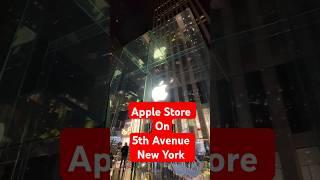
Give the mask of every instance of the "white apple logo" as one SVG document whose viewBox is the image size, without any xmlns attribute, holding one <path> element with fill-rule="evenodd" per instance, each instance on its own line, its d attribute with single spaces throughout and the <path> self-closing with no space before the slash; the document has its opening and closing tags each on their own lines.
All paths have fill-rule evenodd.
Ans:
<svg viewBox="0 0 320 180">
<path fill-rule="evenodd" d="M 152 99 L 157 102 L 158 101 L 162 101 L 166 99 L 168 95 L 167 91 L 166 90 L 167 85 L 162 83 L 164 82 L 162 80 L 159 85 L 154 88 L 153 87 L 152 94 Z"/>
</svg>

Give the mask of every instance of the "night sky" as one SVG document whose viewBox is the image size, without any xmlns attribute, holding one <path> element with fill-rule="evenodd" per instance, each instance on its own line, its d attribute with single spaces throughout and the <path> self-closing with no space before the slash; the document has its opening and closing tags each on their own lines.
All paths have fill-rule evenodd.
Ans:
<svg viewBox="0 0 320 180">
<path fill-rule="evenodd" d="M 119 40 L 119 42 L 123 45 L 133 40 L 152 28 L 152 0 L 112 0 L 111 5 L 111 32 L 112 36 Z"/>
</svg>

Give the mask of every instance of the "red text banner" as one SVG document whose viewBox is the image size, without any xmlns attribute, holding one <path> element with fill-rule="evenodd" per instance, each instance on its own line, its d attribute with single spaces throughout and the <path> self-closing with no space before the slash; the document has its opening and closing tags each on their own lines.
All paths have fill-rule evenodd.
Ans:
<svg viewBox="0 0 320 180">
<path fill-rule="evenodd" d="M 194 134 L 190 133 L 160 133 L 134 133 L 130 135 L 130 160 L 134 162 L 190 162 L 194 161 L 195 157 L 195 139 Z"/>
<path fill-rule="evenodd" d="M 192 133 L 174 133 L 172 128 L 173 124 L 173 119 L 188 119 L 193 120 L 196 116 L 196 103 L 192 102 L 134 102 L 129 104 L 129 108 L 128 113 L 130 118 L 135 119 L 151 119 L 151 127 L 148 132 L 134 133 L 130 133 L 130 160 L 133 162 L 191 162 L 195 160 L 195 135 Z"/>
<path fill-rule="evenodd" d="M 67 128 L 62 131 L 60 138 L 60 174 L 63 180 L 79 180 L 110 179 L 109 171 L 111 166 L 110 155 L 110 136 L 109 129 L 105 128 Z"/>
<path fill-rule="evenodd" d="M 275 137 L 274 132 L 270 129 L 258 128 L 260 129 L 248 128 L 211 128 L 211 136 L 212 136 L 210 145 L 211 157 L 211 179 L 228 180 L 235 180 L 233 179 L 242 180 L 272 180 L 275 174 Z"/>
<path fill-rule="evenodd" d="M 177 118 L 194 119 L 196 116 L 196 103 L 192 102 L 133 102 L 129 104 L 128 111 L 129 118 L 134 119 L 147 119 L 149 118 L 155 120 L 160 118 L 165 119 L 173 119 Z"/>
</svg>

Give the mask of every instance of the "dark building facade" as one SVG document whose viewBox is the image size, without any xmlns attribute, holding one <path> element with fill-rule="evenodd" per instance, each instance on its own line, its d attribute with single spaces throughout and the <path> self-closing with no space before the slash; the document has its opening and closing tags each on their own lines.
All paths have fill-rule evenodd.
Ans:
<svg viewBox="0 0 320 180">
<path fill-rule="evenodd" d="M 319 69 L 320 65 L 319 54 L 319 9 L 320 5 L 319 1 L 279 1 L 275 0 L 265 1 L 248 0 L 244 1 L 230 0 L 212 0 L 210 6 L 210 17 L 212 21 L 210 25 L 213 48 L 211 52 L 211 68 L 213 72 L 211 76 L 211 100 L 215 108 L 211 110 L 211 127 L 240 127 L 271 128 L 276 132 L 277 154 L 277 169 L 275 179 L 295 180 L 308 179 L 319 179 L 320 162 L 319 147 L 319 107 L 320 103 L 319 94 Z"/>
</svg>

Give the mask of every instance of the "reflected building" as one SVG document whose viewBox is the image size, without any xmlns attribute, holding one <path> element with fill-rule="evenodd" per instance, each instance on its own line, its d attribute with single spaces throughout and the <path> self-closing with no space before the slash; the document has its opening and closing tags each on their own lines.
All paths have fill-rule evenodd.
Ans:
<svg viewBox="0 0 320 180">
<path fill-rule="evenodd" d="M 6 37 L 1 41 L 0 60 L 0 172 L 0 179 L 59 179 L 59 136 L 62 129 L 70 127 L 105 127 L 105 117 L 108 89 L 108 85 L 112 71 L 112 63 L 109 52 L 111 45 L 109 30 L 109 4 L 105 1 L 91 3 L 82 0 L 70 1 L 62 1 L 58 0 L 53 2 L 32 0 L 6 3 L 1 4 L 7 14 L 1 29 L 1 38 Z"/>
</svg>

